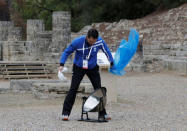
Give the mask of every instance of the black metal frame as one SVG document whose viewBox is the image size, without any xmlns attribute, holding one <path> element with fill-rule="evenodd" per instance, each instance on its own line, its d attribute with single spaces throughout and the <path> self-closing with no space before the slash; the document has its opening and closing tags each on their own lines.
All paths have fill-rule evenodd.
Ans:
<svg viewBox="0 0 187 131">
<path fill-rule="evenodd" d="M 103 98 L 100 98 L 100 102 L 98 106 L 99 110 L 98 108 L 98 119 L 90 119 L 88 116 L 88 112 L 85 112 L 83 109 L 83 107 L 88 97 L 84 97 L 86 96 L 82 97 L 83 103 L 82 101 L 82 106 L 81 119 L 77 121 L 80 121 L 93 122 L 108 122 L 107 119 L 106 121 L 104 117 L 103 120 L 100 120 L 99 117 L 99 111 L 104 107 Z M 86 119 L 84 119 L 84 114 L 86 114 Z"/>
</svg>

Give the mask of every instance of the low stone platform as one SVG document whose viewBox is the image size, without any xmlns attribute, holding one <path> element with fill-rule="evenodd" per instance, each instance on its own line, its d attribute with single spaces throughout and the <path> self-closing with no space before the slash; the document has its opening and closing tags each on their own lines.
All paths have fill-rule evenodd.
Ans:
<svg viewBox="0 0 187 131">
<path fill-rule="evenodd" d="M 70 81 L 51 80 L 27 80 L 23 79 L 25 80 L 11 80 L 10 82 L 10 86 L 11 90 L 15 93 L 33 93 L 34 97 L 38 99 L 39 99 L 58 98 L 63 97 L 66 95 L 69 90 L 70 86 Z M 78 91 L 79 96 L 86 95 L 92 92 L 93 90 L 93 88 L 90 82 L 85 80 L 83 80 L 80 85 Z"/>
</svg>

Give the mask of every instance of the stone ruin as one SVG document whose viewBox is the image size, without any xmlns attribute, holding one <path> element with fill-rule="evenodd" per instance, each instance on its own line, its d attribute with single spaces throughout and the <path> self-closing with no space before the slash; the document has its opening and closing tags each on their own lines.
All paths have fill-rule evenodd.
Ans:
<svg viewBox="0 0 187 131">
<path fill-rule="evenodd" d="M 25 42 L 22 38 L 22 32 L 20 27 L 15 27 L 13 21 L 0 21 L 0 64 L 8 61 L 8 65 L 18 63 L 16 64 L 24 63 L 29 61 L 33 63 L 42 62 L 53 66 L 49 67 L 52 68 L 54 74 L 57 75 L 57 67 L 59 66 L 59 62 L 60 56 L 62 52 L 67 46 L 70 42 L 71 38 L 71 27 L 70 23 L 71 17 L 70 12 L 65 12 L 62 11 L 58 12 L 53 12 L 52 21 L 52 31 L 46 31 L 44 28 L 44 24 L 43 20 L 27 20 L 27 38 Z M 39 99 L 52 98 L 59 98 L 64 97 L 68 90 L 70 86 L 70 81 L 62 81 L 54 79 L 47 80 L 39 79 L 34 79 L 24 80 L 26 79 L 17 80 L 11 79 L 10 84 L 10 89 L 6 90 L 0 88 L 0 94 L 9 91 L 16 93 L 33 93 L 34 97 Z M 90 82 L 85 79 L 81 82 L 79 90 L 78 89 L 79 96 L 83 95 L 87 95 L 93 91 L 93 88 Z M 108 102 L 115 102 L 117 99 L 117 93 L 111 88 L 112 84 L 108 85 L 106 84 L 110 83 L 105 81 L 104 85 L 108 88 L 108 93 L 113 95 L 108 99 Z M 69 66 L 69 73 L 71 73 L 72 60 L 71 55 L 65 66 Z"/>
<path fill-rule="evenodd" d="M 11 87 L 11 91 L 15 93 L 31 93 L 33 94 L 35 98 L 39 99 L 58 98 L 62 98 L 66 95 L 69 90 L 70 86 L 70 81 L 51 80 L 11 80 L 10 87 Z M 78 96 L 80 96 L 87 95 L 93 91 L 93 89 L 92 84 L 85 80 L 83 80 L 80 85 L 78 91 Z"/>
<path fill-rule="evenodd" d="M 86 34 L 87 30 L 93 27 L 99 30 L 100 34 L 104 39 L 109 46 L 112 51 L 115 51 L 119 44 L 121 40 L 125 38 L 127 41 L 128 37 L 130 28 L 135 28 L 139 32 L 141 37 L 138 49 L 136 54 L 133 59 L 130 63 L 129 67 L 126 69 L 130 71 L 147 72 L 160 72 L 164 70 L 172 70 L 178 72 L 183 75 L 187 75 L 187 4 L 185 4 L 180 7 L 172 9 L 155 15 L 150 15 L 146 17 L 140 19 L 134 20 L 120 20 L 119 22 L 109 23 L 103 22 L 105 23 L 94 23 L 91 25 L 84 27 L 80 32 L 76 33 L 72 33 L 72 39 L 79 35 Z"/>
<path fill-rule="evenodd" d="M 166 12 L 160 13 L 156 15 L 151 15 L 141 19 L 133 20 L 122 20 L 118 22 L 110 23 L 93 23 L 92 25 L 84 27 L 80 32 L 76 33 L 71 33 L 70 21 L 71 17 L 69 12 L 53 12 L 52 23 L 52 31 L 45 31 L 44 26 L 43 20 L 27 20 L 27 40 L 22 42 L 22 35 L 20 27 L 14 27 L 13 22 L 0 21 L 0 61 L 44 61 L 52 63 L 59 63 L 59 60 L 61 53 L 70 41 L 76 37 L 87 33 L 88 29 L 93 27 L 99 30 L 100 34 L 104 39 L 107 43 L 112 51 L 115 51 L 123 37 L 127 40 L 130 28 L 135 28 L 140 34 L 142 36 L 139 48 L 135 56 L 131 62 L 127 70 L 134 71 L 159 72 L 165 69 L 170 70 L 174 70 L 183 74 L 187 74 L 187 7 L 187 3 L 178 8 L 172 9 Z M 70 63 L 72 60 L 70 56 Z"/>
<path fill-rule="evenodd" d="M 108 44 L 111 50 L 115 52 L 121 40 L 121 39 L 125 38 L 127 40 L 130 28 L 135 28 L 140 34 L 140 41 L 138 49 L 136 54 L 133 58 L 126 70 L 130 71 L 147 72 L 160 72 L 164 70 L 173 70 L 178 72 L 184 75 L 187 75 L 187 3 L 178 8 L 172 9 L 167 12 L 164 12 L 158 15 L 148 16 L 144 18 L 131 21 L 132 20 L 122 20 L 118 22 L 110 23 L 95 23 L 89 26 L 84 27 L 80 32 L 76 33 L 71 33 L 70 21 L 71 17 L 69 12 L 53 12 L 53 27 L 52 31 L 45 31 L 44 24 L 42 20 L 27 20 L 27 40 L 25 41 L 22 40 L 22 33 L 20 27 L 14 27 L 13 22 L 6 22 L 0 21 L 0 61 L 43 61 L 58 65 L 61 53 L 66 47 L 70 40 L 80 35 L 85 35 L 90 28 L 95 28 L 99 30 L 100 34 Z M 54 80 L 46 84 L 46 82 L 40 81 L 37 82 L 32 85 L 35 95 L 40 98 L 48 96 L 52 96 L 57 97 L 58 92 L 67 92 L 67 83 L 56 85 L 56 81 Z M 109 89 L 109 94 L 111 97 L 110 93 L 115 94 L 115 97 L 110 100 L 115 102 L 117 97 L 117 92 L 112 91 L 112 89 L 115 85 L 105 83 Z M 20 86 L 19 83 L 28 85 L 27 82 L 12 81 L 13 85 L 19 84 L 18 91 Z M 89 89 L 90 83 L 88 83 L 84 86 L 83 91 Z M 112 77 L 109 79 L 114 79 L 112 83 L 117 83 L 117 78 Z M 70 64 L 73 60 L 70 58 Z M 51 91 L 54 94 L 50 94 Z M 23 86 L 24 90 L 26 88 Z M 43 88 L 45 85 L 45 89 Z M 48 94 L 44 93 L 48 92 Z"/>
<path fill-rule="evenodd" d="M 59 11 L 57 12 L 53 12 L 52 17 L 52 31 L 46 31 L 44 27 L 44 20 L 27 20 L 27 27 L 26 40 L 22 40 L 22 31 L 20 27 L 15 27 L 14 22 L 10 21 L 0 21 L 0 76 L 3 75 L 3 78 L 7 78 L 4 74 L 8 68 L 4 71 L 4 68 L 9 67 L 15 65 L 12 73 L 16 73 L 16 75 L 6 75 L 12 78 L 18 75 L 19 72 L 31 72 L 29 68 L 33 68 L 33 64 L 36 66 L 37 62 L 41 62 L 41 65 L 47 64 L 53 66 L 48 66 L 48 68 L 51 68 L 52 72 L 56 75 L 57 71 L 56 71 L 59 64 L 59 60 L 62 52 L 70 42 L 71 38 L 71 16 L 70 12 Z M 24 80 L 32 75 L 26 75 L 20 80 L 10 80 L 10 88 L 6 88 L 6 91 L 4 88 L 0 89 L 0 94 L 3 93 L 9 92 L 9 91 L 18 93 L 25 92 L 27 93 L 32 92 L 36 98 L 55 98 L 63 96 L 66 94 L 70 83 L 69 81 L 61 81 L 52 79 L 50 80 L 34 79 L 36 80 Z M 86 93 L 87 89 L 91 87 L 89 82 L 86 82 L 82 88 L 82 93 Z M 72 64 L 72 59 L 70 58 L 67 63 Z M 20 67 L 25 69 L 20 71 L 18 70 Z M 38 70 L 33 70 L 32 73 L 36 71 Z M 41 67 L 34 67 L 37 69 Z M 19 78 L 23 76 L 19 75 Z M 45 70 L 42 71 L 46 72 Z"/>
<path fill-rule="evenodd" d="M 52 31 L 46 31 L 44 27 L 44 21 L 42 20 L 27 20 L 27 37 L 26 41 L 22 41 L 22 31 L 20 27 L 15 27 L 13 22 L 11 21 L 0 21 L 0 60 L 3 61 L 44 61 L 52 63 L 59 63 L 60 56 L 62 52 L 69 42 L 70 42 L 71 38 L 71 17 L 70 12 L 58 11 L 60 12 L 53 12 L 52 17 Z"/>
</svg>

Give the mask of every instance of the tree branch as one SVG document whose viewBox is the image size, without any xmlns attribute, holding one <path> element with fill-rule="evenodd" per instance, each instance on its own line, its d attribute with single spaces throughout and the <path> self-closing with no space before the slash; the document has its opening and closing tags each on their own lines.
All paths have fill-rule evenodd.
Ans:
<svg viewBox="0 0 187 131">
<path fill-rule="evenodd" d="M 53 12 L 54 10 L 48 8 L 40 5 L 43 5 L 37 0 L 35 0 L 36 4 L 37 7 L 41 9 L 43 9 L 48 11 Z"/>
</svg>

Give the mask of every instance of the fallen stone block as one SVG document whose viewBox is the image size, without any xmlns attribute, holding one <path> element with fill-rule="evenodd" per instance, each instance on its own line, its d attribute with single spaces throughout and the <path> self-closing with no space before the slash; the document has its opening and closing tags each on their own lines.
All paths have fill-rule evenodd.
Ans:
<svg viewBox="0 0 187 131">
<path fill-rule="evenodd" d="M 54 92 L 57 91 L 55 92 L 62 91 L 67 92 L 69 89 L 70 83 L 34 83 L 33 86 L 34 89 L 39 91 L 42 92 L 48 91 L 49 92 Z"/>
<path fill-rule="evenodd" d="M 71 83 L 70 81 L 63 82 L 61 81 L 59 82 L 54 83 L 44 82 L 34 83 L 33 86 L 33 91 L 32 89 L 33 95 L 36 97 L 34 98 L 41 99 L 45 99 L 56 98 L 60 98 L 65 96 L 69 90 Z M 86 94 L 91 93 L 93 88 L 90 82 L 82 81 L 77 92 L 78 93 L 83 95 Z"/>
</svg>

